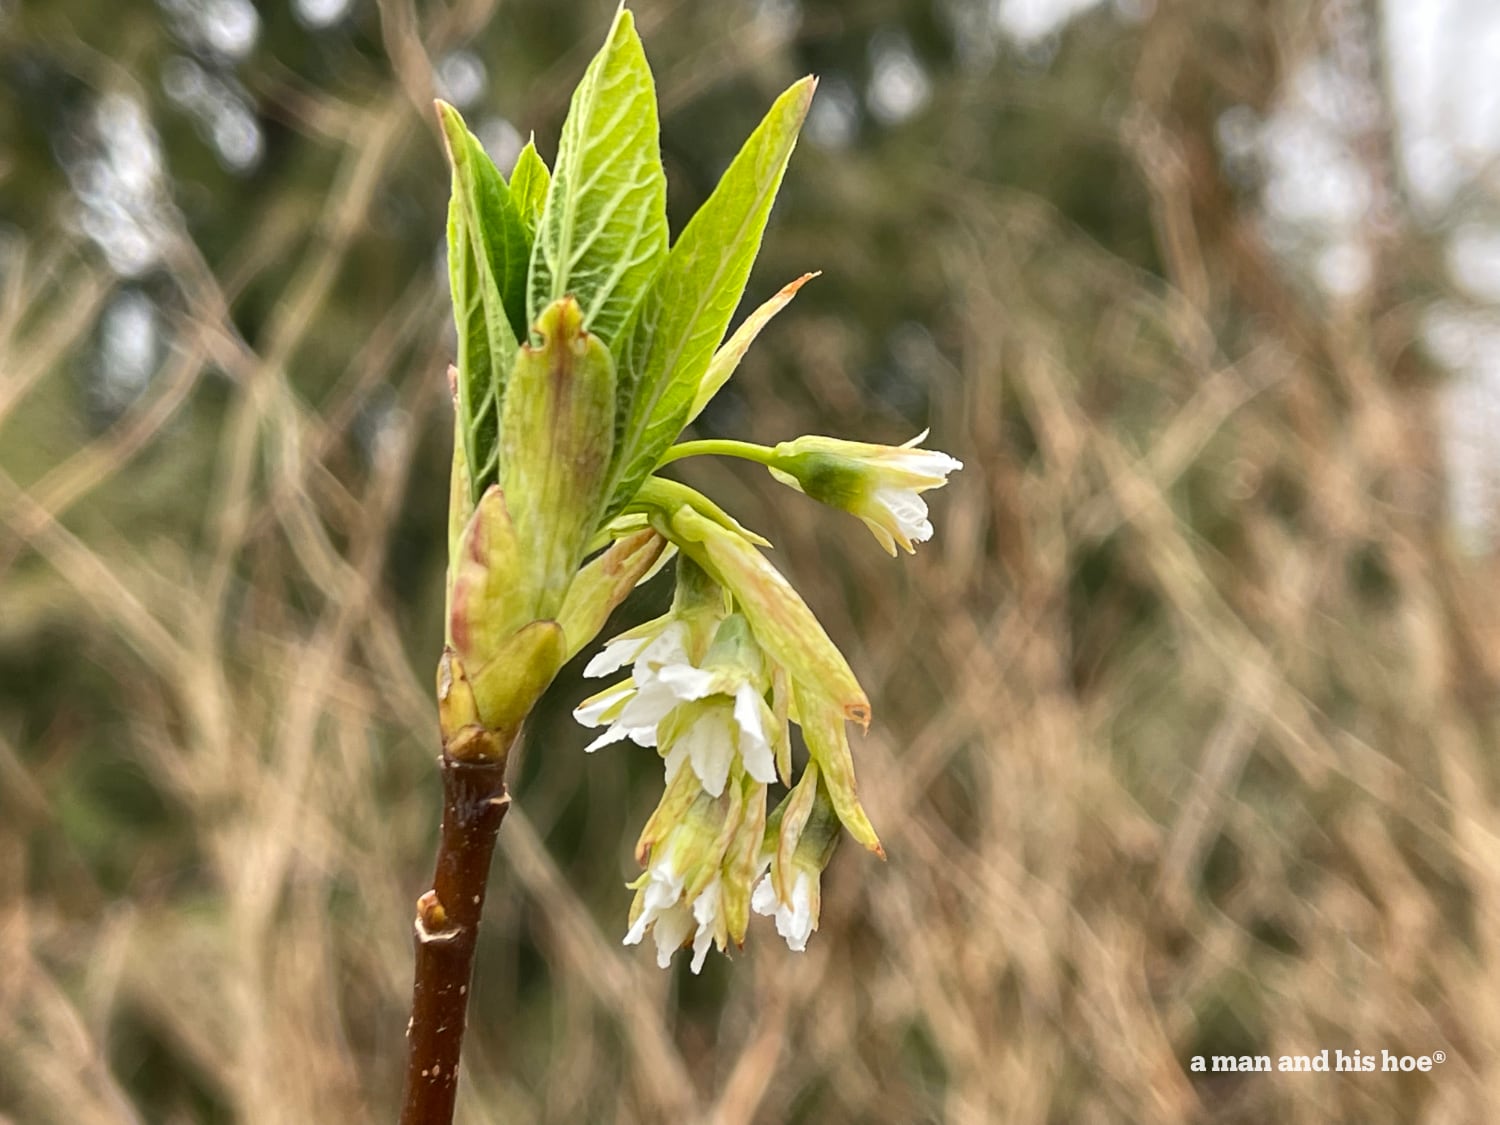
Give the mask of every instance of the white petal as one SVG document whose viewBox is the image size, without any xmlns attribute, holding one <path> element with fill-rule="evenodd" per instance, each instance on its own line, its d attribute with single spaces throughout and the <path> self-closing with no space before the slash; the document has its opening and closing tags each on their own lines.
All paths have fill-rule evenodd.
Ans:
<svg viewBox="0 0 1500 1125">
<path fill-rule="evenodd" d="M 620 711 L 617 721 L 631 727 L 654 727 L 669 714 L 679 701 L 670 688 L 653 680 L 649 680 L 637 689 L 634 695 Z"/>
<path fill-rule="evenodd" d="M 716 877 L 694 902 L 692 914 L 698 926 L 693 945 L 694 954 L 691 965 L 692 972 L 696 974 L 700 972 L 709 949 L 714 943 L 717 919 L 722 905 L 719 877 Z"/>
<path fill-rule="evenodd" d="M 754 912 L 760 915 L 771 917 L 775 915 L 779 906 L 771 878 L 768 873 L 759 880 L 752 893 L 751 905 Z"/>
<path fill-rule="evenodd" d="M 741 684 L 735 693 L 734 716 L 740 730 L 738 745 L 746 770 L 754 780 L 768 785 L 776 780 L 774 758 L 762 719 L 763 700 L 751 684 Z"/>
<path fill-rule="evenodd" d="M 583 674 L 587 677 L 601 677 L 607 675 L 636 660 L 640 654 L 649 644 L 652 638 L 648 637 L 627 637 L 613 637 L 586 665 Z"/>
<path fill-rule="evenodd" d="M 582 725 L 589 727 L 597 727 L 604 724 L 610 711 L 632 696 L 636 692 L 632 681 L 626 680 L 583 701 L 573 712 L 574 718 Z"/>
<path fill-rule="evenodd" d="M 923 542 L 931 538 L 934 529 L 928 519 L 928 507 L 917 493 L 909 489 L 876 488 L 873 499 L 887 510 L 895 520 L 903 534 L 912 540 Z"/>
<path fill-rule="evenodd" d="M 660 915 L 657 919 L 653 932 L 657 948 L 657 961 L 660 968 L 664 969 L 669 968 L 673 954 L 682 946 L 683 942 L 693 927 L 692 914 L 685 905 L 678 905 Z"/>
<path fill-rule="evenodd" d="M 638 679 L 643 672 L 667 664 L 690 664 L 686 646 L 686 630 L 681 621 L 672 621 L 635 657 L 635 672 Z"/>
<path fill-rule="evenodd" d="M 932 477 L 936 488 L 945 482 L 948 475 L 963 468 L 962 462 L 941 451 L 916 448 L 928 437 L 929 430 L 925 430 L 900 447 L 903 452 L 893 454 L 890 459 L 903 471 Z"/>
<path fill-rule="evenodd" d="M 612 725 L 585 747 L 585 753 L 592 753 L 602 747 L 625 739 L 631 734 L 630 730 L 617 723 Z"/>
<path fill-rule="evenodd" d="M 677 699 L 683 701 L 699 700 L 712 692 L 716 681 L 715 674 L 687 664 L 668 664 L 661 667 L 655 674 L 655 680 L 668 688 Z"/>
<path fill-rule="evenodd" d="M 672 746 L 665 757 L 664 762 L 666 783 L 670 784 L 688 758 L 688 747 L 680 738 Z"/>
<path fill-rule="evenodd" d="M 685 746 L 693 767 L 705 790 L 710 796 L 717 797 L 723 793 L 734 749 L 731 739 L 733 734 L 732 720 L 727 708 L 714 705 L 699 715 L 679 737 L 677 746 Z"/>
</svg>

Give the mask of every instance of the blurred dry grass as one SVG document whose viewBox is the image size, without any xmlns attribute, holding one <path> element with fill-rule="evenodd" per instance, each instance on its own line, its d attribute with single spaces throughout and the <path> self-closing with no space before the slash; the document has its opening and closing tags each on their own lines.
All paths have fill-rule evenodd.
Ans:
<svg viewBox="0 0 1500 1125">
<path fill-rule="evenodd" d="M 1446 531 L 1432 373 L 1414 347 L 1424 235 L 1394 211 L 1371 219 L 1377 276 L 1360 298 L 1327 305 L 1273 259 L 1213 155 L 1211 106 L 1272 101 L 1281 74 L 1344 27 L 1299 4 L 1167 3 L 1112 56 L 1129 103 L 1078 128 L 1102 149 L 1151 246 L 1114 246 L 1040 189 L 998 188 L 961 158 L 971 131 L 993 128 L 993 91 L 953 83 L 905 165 L 805 151 L 758 277 L 765 286 L 821 266 L 837 297 L 799 299 L 742 369 L 734 412 L 758 441 L 815 429 L 899 442 L 911 418 L 867 386 L 873 337 L 849 308 L 921 321 L 901 336 L 899 378 L 919 390 L 937 443 L 969 466 L 935 502 L 939 535 L 915 559 L 890 564 L 855 527 L 730 466 L 691 464 L 695 480 L 780 544 L 777 558 L 853 658 L 877 709 L 858 751 L 865 796 L 892 858 L 884 867 L 845 848 L 826 877 L 822 932 L 800 957 L 760 926 L 741 957 L 692 980 L 622 947 L 630 843 L 649 806 L 658 766 L 623 753 L 585 762 L 565 712 L 584 689 L 565 674 L 531 734 L 505 830 L 477 976 L 462 1121 L 1485 1122 L 1500 1119 L 1500 882 L 1495 750 L 1500 643 L 1492 560 L 1459 559 Z M 21 1122 L 370 1122 L 392 1116 L 409 985 L 411 900 L 430 860 L 436 804 L 430 670 L 438 645 L 446 303 L 433 270 L 390 285 L 330 344 L 331 295 L 363 270 L 359 250 L 395 168 L 445 188 L 423 115 L 433 58 L 490 19 L 488 5 L 459 5 L 428 21 L 398 2 L 382 10 L 393 76 L 361 103 L 305 95 L 291 125 L 337 169 L 319 214 L 273 205 L 212 265 L 183 225 L 169 232 L 175 345 L 142 397 L 92 435 L 69 412 L 68 377 L 117 282 L 59 229 L 36 232 L 10 261 L 0 311 L 0 655 L 0 1119 Z M 691 25 L 655 56 L 669 107 L 735 70 L 768 87 L 792 73 L 787 42 L 755 39 L 698 8 L 641 4 L 646 26 Z M 1324 1047 L 1449 1056 L 1433 1074 L 1189 1076 L 1190 1055 L 1312 1053 Z M 252 343 L 231 311 L 274 265 L 289 274 Z M 576 67 L 535 90 L 537 113 L 555 111 Z M 1380 183 L 1392 179 L 1380 142 L 1367 152 Z M 97 88 L 132 79 L 98 61 Z M 896 298 L 880 263 L 906 265 Z M 300 373 L 331 362 L 310 391 Z"/>
</svg>

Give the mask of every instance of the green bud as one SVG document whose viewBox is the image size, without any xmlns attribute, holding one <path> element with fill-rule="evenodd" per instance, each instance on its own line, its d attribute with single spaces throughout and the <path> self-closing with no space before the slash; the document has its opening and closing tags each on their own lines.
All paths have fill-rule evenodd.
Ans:
<svg viewBox="0 0 1500 1125">
<path fill-rule="evenodd" d="M 562 628 L 554 621 L 534 621 L 506 639 L 491 659 L 469 673 L 476 703 L 483 725 L 507 738 L 513 737 L 532 708 L 566 661 L 566 642 Z"/>
</svg>

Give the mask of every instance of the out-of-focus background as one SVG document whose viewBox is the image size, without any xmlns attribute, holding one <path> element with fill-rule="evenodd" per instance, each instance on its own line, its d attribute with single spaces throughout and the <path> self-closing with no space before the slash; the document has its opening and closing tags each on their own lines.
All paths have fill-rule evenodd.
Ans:
<svg viewBox="0 0 1500 1125">
<path fill-rule="evenodd" d="M 1500 598 L 1496 597 L 1500 440 L 1500 10 L 1487 0 L 640 0 L 634 5 L 660 85 L 673 223 L 679 228 L 779 89 L 809 70 L 823 78 L 745 306 L 808 269 L 824 272 L 765 333 L 699 431 L 771 442 L 814 431 L 898 443 L 923 428 L 968 466 L 933 502 L 937 536 L 912 559 L 888 560 L 862 528 L 736 464 L 686 462 L 681 473 L 780 544 L 775 556 L 845 649 L 874 701 L 875 725 L 856 745 L 864 795 L 891 857 L 886 865 L 847 845 L 825 876 L 822 932 L 796 956 L 758 919 L 744 953 L 693 976 L 623 946 L 632 843 L 661 786 L 656 756 L 620 746 L 586 759 L 568 711 L 588 690 L 571 667 L 549 695 L 517 767 L 479 955 L 460 1114 L 463 1122 L 1485 1123 L 1500 1120 Z M 605 32 L 613 5 L 586 0 L 2 0 L 0 11 L 0 1120 L 18 1123 L 358 1123 L 393 1119 L 408 1002 L 412 902 L 430 872 L 438 800 L 432 674 L 438 656 L 450 418 L 443 373 L 453 346 L 440 252 L 448 180 L 429 107 L 435 92 L 460 105 L 504 169 L 532 129 L 549 160 L 570 89 Z M 1322 1049 L 1446 1056 L 1429 1074 L 1192 1074 L 1191 1056 L 1312 1054 Z M 665 582 L 628 602 L 619 625 L 661 611 Z"/>
</svg>

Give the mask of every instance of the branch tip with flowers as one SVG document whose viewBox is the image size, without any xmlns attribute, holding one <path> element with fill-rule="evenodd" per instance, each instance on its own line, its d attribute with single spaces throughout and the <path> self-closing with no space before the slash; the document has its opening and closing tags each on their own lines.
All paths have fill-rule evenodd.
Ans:
<svg viewBox="0 0 1500 1125">
<path fill-rule="evenodd" d="M 654 83 L 629 11 L 622 6 L 571 100 L 551 171 L 528 142 L 507 182 L 453 107 L 438 102 L 438 120 L 452 172 L 448 251 L 458 356 L 449 376 L 455 408 L 445 643 L 437 683 L 445 801 L 435 879 L 417 902 L 415 987 L 402 1125 L 451 1123 L 470 974 L 491 852 L 509 801 L 504 782 L 507 757 L 533 707 L 567 661 L 590 645 L 631 589 L 674 564 L 676 589 L 668 614 L 609 639 L 584 669 L 591 678 L 629 673 L 576 707 L 577 721 L 601 732 L 585 750 L 626 743 L 656 751 L 664 766 L 664 794 L 635 846 L 642 867 L 623 940 L 631 946 L 651 937 L 662 968 L 685 946 L 698 973 L 711 950 L 743 945 L 752 913 L 768 916 L 791 950 L 803 950 L 819 923 L 821 877 L 843 832 L 879 856 L 885 854 L 858 796 L 846 724 L 870 724 L 870 703 L 844 657 L 791 585 L 760 553 L 769 544 L 696 490 L 657 474 L 682 457 L 719 453 L 762 463 L 779 482 L 860 518 L 891 555 L 932 536 L 922 492 L 942 486 L 960 462 L 912 442 L 897 448 L 809 435 L 771 447 L 731 441 L 677 441 L 731 375 L 754 338 L 815 273 L 793 280 L 724 339 L 817 83 L 808 76 L 782 93 L 676 242 L 669 242 Z M 807 747 L 800 772 L 794 766 L 792 726 Z M 773 786 L 786 794 L 770 809 Z"/>
</svg>

